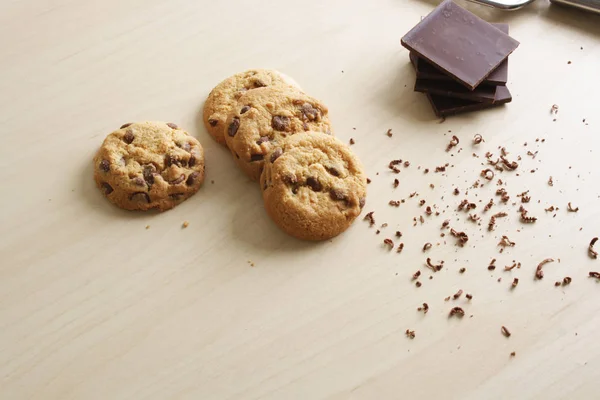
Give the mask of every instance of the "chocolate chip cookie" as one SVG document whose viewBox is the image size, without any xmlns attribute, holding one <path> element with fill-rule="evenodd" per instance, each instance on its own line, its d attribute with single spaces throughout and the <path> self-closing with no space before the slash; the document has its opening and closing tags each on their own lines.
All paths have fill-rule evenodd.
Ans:
<svg viewBox="0 0 600 400">
<path fill-rule="evenodd" d="M 226 143 L 224 136 L 225 124 L 228 115 L 241 95 L 250 90 L 263 87 L 284 87 L 293 86 L 299 88 L 295 81 L 280 72 L 272 70 L 254 69 L 231 76 L 220 83 L 211 91 L 204 105 L 203 118 L 205 126 L 209 133 L 217 142 L 225 145 Z"/>
<path fill-rule="evenodd" d="M 156 209 L 163 211 L 170 209 L 196 193 L 204 180 L 204 152 L 200 142 L 173 123 L 155 122 L 142 122 L 125 124 L 107 136 L 94 159 L 94 178 L 98 186 L 110 202 L 126 210 L 143 210 Z"/>
<path fill-rule="evenodd" d="M 265 207 L 268 214 L 281 229 L 296 238 L 308 240 L 324 240 L 334 237 L 346 230 L 360 213 L 365 204 L 366 192 L 366 177 L 361 164 L 347 145 L 332 136 L 318 132 L 307 132 L 294 135 L 273 149 L 265 158 L 264 170 L 261 176 L 261 185 Z"/>
<path fill-rule="evenodd" d="M 331 133 L 331 127 L 327 116 L 328 112 L 327 107 L 317 100 L 293 88 L 283 88 L 269 87 L 250 91 L 240 97 L 235 108 L 231 112 L 226 123 L 225 138 L 236 162 L 249 177 L 254 180 L 259 180 L 263 167 L 265 156 L 272 149 L 280 146 L 283 141 L 294 134 L 307 131 Z"/>
</svg>

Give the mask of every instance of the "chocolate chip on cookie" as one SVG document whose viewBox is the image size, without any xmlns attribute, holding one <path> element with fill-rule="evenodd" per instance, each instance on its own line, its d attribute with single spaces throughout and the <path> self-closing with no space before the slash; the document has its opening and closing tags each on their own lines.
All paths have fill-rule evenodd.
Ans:
<svg viewBox="0 0 600 400">
<path fill-rule="evenodd" d="M 331 131 L 327 107 L 317 100 L 293 88 L 266 87 L 249 91 L 240 97 L 237 105 L 227 119 L 228 133 L 225 138 L 236 162 L 249 177 L 258 181 L 265 161 L 270 159 L 263 156 L 270 152 L 274 160 L 279 156 L 277 152 L 272 153 L 287 137 L 304 131 L 321 132 L 327 133 Z M 247 106 L 251 108 L 242 113 Z"/>
<path fill-rule="evenodd" d="M 161 211 L 168 210 L 191 196 L 198 190 L 204 180 L 204 156 L 203 149 L 199 142 L 173 123 L 151 122 L 125 124 L 118 130 L 108 135 L 94 159 L 95 170 L 94 177 L 97 184 L 109 201 L 122 208 L 129 210 L 142 210 L 157 209 Z"/>
<path fill-rule="evenodd" d="M 219 83 L 210 93 L 205 103 L 203 113 L 203 117 L 205 125 L 210 135 L 219 143 L 226 144 L 225 135 L 229 133 L 228 126 L 226 120 L 231 111 L 236 105 L 238 100 L 243 94 L 258 88 L 271 87 L 279 87 L 283 88 L 292 87 L 299 89 L 298 85 L 292 79 L 277 71 L 257 69 L 243 72 L 232 76 Z M 240 114 L 246 113 L 251 107 L 244 104 Z"/>
<path fill-rule="evenodd" d="M 346 230 L 360 213 L 366 202 L 366 178 L 362 166 L 348 146 L 339 140 L 322 132 L 297 133 L 283 141 L 280 146 L 266 156 L 273 162 L 266 162 L 261 177 L 261 185 L 265 207 L 268 214 L 281 229 L 295 237 L 308 240 L 325 240 L 333 237 Z"/>
</svg>

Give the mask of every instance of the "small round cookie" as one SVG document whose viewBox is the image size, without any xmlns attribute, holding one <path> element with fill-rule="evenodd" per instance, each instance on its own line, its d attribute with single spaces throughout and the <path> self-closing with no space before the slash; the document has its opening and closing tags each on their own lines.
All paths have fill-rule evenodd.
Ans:
<svg viewBox="0 0 600 400">
<path fill-rule="evenodd" d="M 126 123 L 119 129 L 108 135 L 94 158 L 94 178 L 97 184 L 109 201 L 126 210 L 143 210 L 156 209 L 164 211 L 174 207 L 197 192 L 204 179 L 204 151 L 199 141 L 173 123 L 156 122 Z"/>
<path fill-rule="evenodd" d="M 332 136 L 317 132 L 295 134 L 267 155 L 264 170 L 261 176 L 261 185 L 264 203 L 267 213 L 279 227 L 287 233 L 297 238 L 307 240 L 325 240 L 336 236 L 346 230 L 360 213 L 365 204 L 366 194 L 366 178 L 362 165 L 347 145 Z"/>
<path fill-rule="evenodd" d="M 225 137 L 236 162 L 251 179 L 258 181 L 263 168 L 265 155 L 272 149 L 279 146 L 282 141 L 294 134 L 307 131 L 320 132 L 331 134 L 331 126 L 327 116 L 328 112 L 327 107 L 317 100 L 293 88 L 286 89 L 271 87 L 250 91 L 240 97 L 236 106 L 227 119 Z"/>
<path fill-rule="evenodd" d="M 225 145 L 226 143 L 224 136 L 225 124 L 228 115 L 241 95 L 246 92 L 253 89 L 272 86 L 279 87 L 287 87 L 292 86 L 300 89 L 296 82 L 289 77 L 275 70 L 253 69 L 232 76 L 219 83 L 210 93 L 204 105 L 203 114 L 204 123 L 209 134 L 219 143 Z"/>
</svg>

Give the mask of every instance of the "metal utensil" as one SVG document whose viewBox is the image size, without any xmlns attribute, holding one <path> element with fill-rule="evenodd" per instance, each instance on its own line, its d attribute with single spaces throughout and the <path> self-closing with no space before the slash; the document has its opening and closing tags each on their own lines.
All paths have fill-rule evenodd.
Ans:
<svg viewBox="0 0 600 400">
<path fill-rule="evenodd" d="M 469 0 L 469 1 L 480 4 L 500 9 L 509 10 L 517 10 L 528 4 L 533 2 L 535 0 Z M 600 13 L 600 0 L 550 0 L 552 3 L 569 6 L 596 13 Z"/>
<path fill-rule="evenodd" d="M 521 8 L 528 4 L 533 2 L 535 0 L 469 0 L 469 1 L 480 4 L 496 8 L 507 10 L 516 10 Z"/>
</svg>

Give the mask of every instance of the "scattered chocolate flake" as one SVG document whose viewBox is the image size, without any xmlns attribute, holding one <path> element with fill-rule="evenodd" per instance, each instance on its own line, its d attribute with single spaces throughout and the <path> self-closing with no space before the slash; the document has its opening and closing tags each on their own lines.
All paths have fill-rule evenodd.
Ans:
<svg viewBox="0 0 600 400">
<path fill-rule="evenodd" d="M 410 339 L 414 339 L 416 335 L 415 336 L 415 332 L 416 331 L 407 329 L 405 333 L 408 338 Z"/>
<path fill-rule="evenodd" d="M 514 247 L 516 243 L 511 241 L 510 240 L 507 236 L 503 235 L 501 240 L 498 245 L 500 246 L 507 247 Z"/>
<path fill-rule="evenodd" d="M 474 136 L 473 143 L 475 145 L 477 145 L 484 141 L 484 140 L 481 134 L 477 134 Z"/>
<path fill-rule="evenodd" d="M 452 296 L 454 300 L 455 300 L 459 299 L 463 292 L 463 291 L 464 290 L 460 289 Z"/>
<path fill-rule="evenodd" d="M 399 238 L 402 237 L 402 233 L 400 231 L 396 231 L 395 236 Z"/>
<path fill-rule="evenodd" d="M 455 188 L 453 192 L 455 196 L 456 195 L 459 195 L 460 193 L 459 189 L 457 188 Z"/>
<path fill-rule="evenodd" d="M 445 220 L 442 224 L 441 229 L 443 229 L 449 226 L 450 220 Z"/>
<path fill-rule="evenodd" d="M 388 226 L 388 223 L 383 223 L 381 226 L 381 228 L 384 228 Z"/>
<path fill-rule="evenodd" d="M 410 162 L 409 161 L 405 161 L 404 163 L 404 167 L 407 168 L 410 166 Z"/>
<path fill-rule="evenodd" d="M 462 318 L 465 314 L 465 311 L 460 307 L 455 307 L 453 308 L 452 308 L 449 314 L 450 317 L 455 316 Z"/>
<path fill-rule="evenodd" d="M 498 218 L 505 217 L 508 215 L 506 212 L 500 212 L 495 214 L 490 218 L 490 222 L 488 224 L 488 229 L 489 231 L 493 231 L 496 223 L 496 219 Z"/>
<path fill-rule="evenodd" d="M 503 164 L 506 168 L 510 170 L 514 170 L 518 168 L 518 164 L 515 160 L 511 162 L 506 159 L 505 156 L 501 156 L 500 158 Z"/>
<path fill-rule="evenodd" d="M 572 281 L 572 278 L 567 276 L 568 277 L 564 277 L 562 283 L 563 286 L 569 285 Z"/>
<path fill-rule="evenodd" d="M 473 297 L 472 294 L 466 294 L 465 296 L 468 300 L 472 300 Z"/>
<path fill-rule="evenodd" d="M 551 186 L 553 186 L 553 180 L 552 176 L 550 176 L 548 181 L 548 185 Z"/>
<path fill-rule="evenodd" d="M 404 247 L 404 243 L 400 243 L 397 248 L 396 252 L 399 253 L 401 253 L 402 252 Z"/>
<path fill-rule="evenodd" d="M 189 222 L 188 221 L 184 221 L 182 225 L 182 228 L 187 228 L 189 226 Z"/>
<path fill-rule="evenodd" d="M 419 219 L 422 225 L 424 223 L 424 219 L 422 215 L 419 217 Z"/>
<path fill-rule="evenodd" d="M 554 104 L 551 106 L 550 113 L 556 115 L 558 112 L 559 106 L 556 104 Z"/>
<path fill-rule="evenodd" d="M 598 255 L 598 252 L 594 250 L 594 246 L 597 241 L 598 241 L 598 237 L 594 237 L 591 241 L 588 248 L 588 252 L 589 256 L 593 259 L 597 259 Z"/>
<path fill-rule="evenodd" d="M 422 286 L 421 282 L 418 281 L 415 283 L 416 287 L 421 287 Z"/>
<path fill-rule="evenodd" d="M 521 198 L 521 202 L 524 203 L 528 203 L 531 199 L 531 197 L 529 196 L 522 196 Z"/>
<path fill-rule="evenodd" d="M 451 149 L 459 144 L 459 140 L 457 136 L 453 135 L 446 149 L 447 152 L 451 150 Z"/>
<path fill-rule="evenodd" d="M 417 271 L 413 274 L 412 278 L 415 280 L 419 278 L 421 274 L 421 271 Z"/>
<path fill-rule="evenodd" d="M 398 207 L 400 206 L 400 201 L 394 200 L 390 200 L 388 204 L 391 206 Z"/>
<path fill-rule="evenodd" d="M 579 207 L 573 208 L 571 202 L 569 202 L 568 205 L 567 211 L 570 212 L 577 212 L 579 211 Z"/>
<path fill-rule="evenodd" d="M 554 259 L 550 258 L 546 258 L 548 259 L 545 259 L 541 262 L 538 265 L 536 269 L 535 276 L 538 279 L 543 279 L 544 275 L 543 271 L 542 269 L 545 264 L 552 262 L 554 262 Z"/>
<path fill-rule="evenodd" d="M 487 211 L 491 209 L 491 208 L 494 204 L 494 203 L 493 199 L 490 199 L 490 200 L 486 205 L 484 208 L 484 211 Z"/>
<path fill-rule="evenodd" d="M 488 270 L 495 270 L 496 266 L 495 264 L 496 260 L 495 258 L 493 259 L 492 259 L 488 267 Z"/>
<path fill-rule="evenodd" d="M 527 155 L 532 157 L 532 159 L 535 159 L 538 153 L 538 151 L 534 151 L 536 152 L 534 153 L 530 151 L 529 152 L 528 150 Z"/>
<path fill-rule="evenodd" d="M 456 237 L 459 241 L 459 245 L 462 247 L 466 244 L 469 239 L 467 234 L 464 232 L 457 232 L 452 227 L 450 231 L 452 235 L 452 236 Z"/>
<path fill-rule="evenodd" d="M 395 173 L 399 173 L 402 171 L 396 166 L 402 164 L 402 160 L 400 159 L 396 159 L 398 160 L 393 160 L 389 162 L 388 168 L 390 169 Z"/>
<path fill-rule="evenodd" d="M 527 216 L 528 212 L 528 211 L 523 208 L 522 209 L 522 205 L 520 209 L 521 215 L 521 221 L 525 223 L 533 223 L 537 221 L 537 218 L 535 217 L 531 217 Z"/>
<path fill-rule="evenodd" d="M 420 313 L 422 311 L 425 315 L 429 311 L 429 307 L 427 303 L 423 303 L 422 307 L 418 307 L 417 309 Z"/>
<path fill-rule="evenodd" d="M 354 145 L 355 144 L 355 140 L 352 138 L 350 138 L 349 143 L 350 145 Z"/>
<path fill-rule="evenodd" d="M 461 269 L 460 267 L 459 273 L 461 273 L 461 274 L 465 272 L 467 270 L 465 269 L 467 268 L 463 267 Z"/>
<path fill-rule="evenodd" d="M 600 281 L 600 272 L 596 272 L 592 271 L 590 272 L 589 273 L 589 277 L 599 279 Z"/>
<path fill-rule="evenodd" d="M 424 252 L 430 249 L 433 245 L 430 243 L 428 242 L 424 244 L 423 248 L 423 252 Z"/>
<path fill-rule="evenodd" d="M 393 186 L 395 188 L 397 188 L 399 185 L 399 181 L 398 179 L 394 179 Z"/>
<path fill-rule="evenodd" d="M 449 296 L 443 299 L 445 300 L 443 301 L 448 302 L 450 300 L 451 296 Z"/>
<path fill-rule="evenodd" d="M 551 206 L 547 208 L 544 210 L 547 212 L 552 212 L 556 210 L 557 209 L 553 206 Z"/>
<path fill-rule="evenodd" d="M 469 220 L 473 221 L 471 222 L 476 222 L 480 220 L 480 217 L 475 214 L 469 214 Z"/>
<path fill-rule="evenodd" d="M 510 353 L 510 355 L 511 357 L 515 357 L 516 355 L 516 351 L 515 353 L 514 351 Z"/>
<path fill-rule="evenodd" d="M 378 230 L 380 229 L 376 230 L 375 234 L 376 232 L 376 234 L 380 234 L 380 230 Z"/>
<path fill-rule="evenodd" d="M 502 326 L 501 329 L 502 334 L 506 337 L 507 337 L 507 338 L 511 336 L 511 332 L 504 326 Z"/>
<path fill-rule="evenodd" d="M 424 170 L 425 175 L 426 174 L 429 173 L 429 169 L 427 168 L 425 169 Z"/>
<path fill-rule="evenodd" d="M 446 170 L 446 165 L 442 166 L 440 166 L 436 167 L 435 171 L 436 173 L 439 172 L 445 172 Z"/>
<path fill-rule="evenodd" d="M 426 266 L 435 272 L 440 271 L 443 267 L 444 261 L 441 261 L 440 264 L 432 264 L 431 259 L 432 258 L 427 258 L 426 262 Z"/>
<path fill-rule="evenodd" d="M 519 279 L 518 278 L 514 278 L 512 284 L 511 283 L 512 288 L 514 288 L 518 285 L 519 281 Z"/>
<path fill-rule="evenodd" d="M 386 134 L 388 137 L 392 137 L 393 135 L 391 127 L 386 133 Z"/>
<path fill-rule="evenodd" d="M 388 246 L 389 250 L 393 249 L 394 245 L 393 241 L 391 239 L 387 238 L 386 237 L 383 242 L 385 246 Z"/>
<path fill-rule="evenodd" d="M 372 182 L 370 178 L 367 178 L 366 180 L 368 185 L 369 184 Z"/>
<path fill-rule="evenodd" d="M 419 206 L 422 206 L 427 202 L 423 199 L 421 199 L 419 202 Z"/>
<path fill-rule="evenodd" d="M 482 170 L 480 175 L 489 181 L 493 180 L 495 175 L 493 170 L 488 168 L 489 169 L 486 169 Z"/>
<path fill-rule="evenodd" d="M 426 209 L 425 213 L 429 216 L 430 214 L 431 216 L 433 212 L 430 206 L 427 206 Z"/>
<path fill-rule="evenodd" d="M 373 214 L 374 214 L 373 210 L 365 215 L 364 220 L 368 220 L 371 227 L 375 225 L 375 220 Z"/>
</svg>

